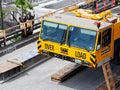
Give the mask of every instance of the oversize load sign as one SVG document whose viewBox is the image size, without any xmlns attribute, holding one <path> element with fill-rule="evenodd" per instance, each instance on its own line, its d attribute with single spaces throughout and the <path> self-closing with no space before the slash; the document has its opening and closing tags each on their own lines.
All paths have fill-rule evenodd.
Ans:
<svg viewBox="0 0 120 90">
<path fill-rule="evenodd" d="M 74 53 L 76 58 L 86 59 L 86 53 L 81 52 L 79 51 L 75 51 L 75 53 Z M 49 44 L 45 44 L 45 49 L 52 51 L 54 51 L 55 47 L 54 49 L 54 45 Z M 66 48 L 60 47 L 60 53 L 68 55 L 69 50 Z"/>
</svg>

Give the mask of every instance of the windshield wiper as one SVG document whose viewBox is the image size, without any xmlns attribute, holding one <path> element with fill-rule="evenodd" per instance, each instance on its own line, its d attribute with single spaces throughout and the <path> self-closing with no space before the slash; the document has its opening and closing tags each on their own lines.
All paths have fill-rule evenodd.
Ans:
<svg viewBox="0 0 120 90">
<path fill-rule="evenodd" d="M 43 41 L 48 41 L 50 39 L 43 39 Z"/>
</svg>

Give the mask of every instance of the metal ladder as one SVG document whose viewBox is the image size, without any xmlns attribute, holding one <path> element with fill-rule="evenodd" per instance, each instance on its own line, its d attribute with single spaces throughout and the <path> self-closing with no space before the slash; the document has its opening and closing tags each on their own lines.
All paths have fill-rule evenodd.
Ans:
<svg viewBox="0 0 120 90">
<path fill-rule="evenodd" d="M 106 84 L 107 90 L 116 90 L 115 81 L 113 77 L 111 67 L 109 62 L 107 62 L 103 64 L 102 67 L 105 80 Z"/>
</svg>

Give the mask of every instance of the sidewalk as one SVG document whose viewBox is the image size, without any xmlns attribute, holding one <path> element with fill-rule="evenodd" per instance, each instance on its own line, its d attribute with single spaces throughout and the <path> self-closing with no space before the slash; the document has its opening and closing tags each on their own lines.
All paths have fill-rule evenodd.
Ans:
<svg viewBox="0 0 120 90">
<path fill-rule="evenodd" d="M 40 0 L 36 2 L 29 2 L 34 6 L 36 6 L 42 3 L 44 3 L 52 1 L 53 0 Z"/>
<path fill-rule="evenodd" d="M 29 44 L 21 48 L 17 49 L 10 53 L 5 53 L 7 54 L 1 57 L 0 58 L 0 64 L 6 61 L 7 60 L 19 60 L 17 61 L 22 62 L 31 58 L 37 55 L 38 55 L 37 49 L 37 45 L 36 41 L 34 42 Z"/>
<path fill-rule="evenodd" d="M 37 0 L 39 1 L 29 2 L 34 6 L 36 6 L 43 3 L 52 2 L 59 2 L 64 0 Z"/>
</svg>

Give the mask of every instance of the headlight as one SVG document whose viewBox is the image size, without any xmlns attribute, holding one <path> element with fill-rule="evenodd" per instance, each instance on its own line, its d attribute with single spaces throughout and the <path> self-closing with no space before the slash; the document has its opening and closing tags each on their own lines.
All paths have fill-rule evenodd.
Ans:
<svg viewBox="0 0 120 90">
<path fill-rule="evenodd" d="M 77 59 L 75 59 L 75 63 L 82 64 L 82 61 Z"/>
</svg>

